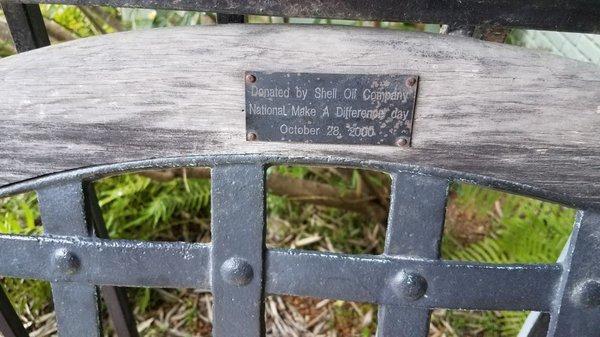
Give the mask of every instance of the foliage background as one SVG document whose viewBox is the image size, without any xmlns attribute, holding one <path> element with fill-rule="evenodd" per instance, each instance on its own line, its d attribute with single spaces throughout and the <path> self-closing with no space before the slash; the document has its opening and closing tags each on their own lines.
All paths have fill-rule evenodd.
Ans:
<svg viewBox="0 0 600 337">
<path fill-rule="evenodd" d="M 382 252 L 385 230 L 385 215 L 389 206 L 389 177 L 381 173 L 337 168 L 291 167 L 271 167 L 268 176 L 272 186 L 281 181 L 290 186 L 310 186 L 305 192 L 270 188 L 268 198 L 268 223 L 267 244 L 271 246 L 353 253 L 377 254 Z M 567 239 L 572 227 L 574 211 L 557 205 L 464 184 L 455 184 L 451 189 L 441 255 L 444 259 L 496 263 L 550 263 L 555 261 Z M 97 182 L 96 187 L 106 223 L 112 238 L 170 241 L 210 242 L 210 179 L 174 175 L 169 179 L 157 179 L 157 174 L 122 175 Z M 288 297 L 269 297 L 266 302 L 267 330 L 270 336 L 370 336 L 375 333 L 377 307 L 367 304 Z M 126 30 L 185 25 L 215 24 L 215 15 L 211 13 L 53 5 L 42 5 L 42 12 L 53 43 Z M 129 294 L 134 307 L 139 330 L 143 336 L 205 336 L 210 334 L 212 312 L 210 295 L 187 289 L 130 289 Z M 450 310 L 435 310 L 432 316 L 430 336 L 516 336 L 527 312 L 474 312 Z M 50 286 L 44 282 L 3 278 L 2 283 L 33 337 L 56 335 L 56 328 L 52 307 Z M 18 235 L 40 235 L 42 231 L 35 195 L 27 194 L 0 200 L 0 232 Z M 406 24 L 402 23 L 304 19 L 250 16 L 248 20 L 253 23 L 341 24 L 438 33 L 440 25 Z M 0 13 L 0 57 L 15 53 L 4 19 Z M 528 43 L 524 31 L 513 31 L 508 37 L 508 42 L 524 45 Z M 360 208 L 346 207 L 342 203 L 359 199 L 363 202 Z M 104 310 L 105 335 L 113 334 Z"/>
</svg>

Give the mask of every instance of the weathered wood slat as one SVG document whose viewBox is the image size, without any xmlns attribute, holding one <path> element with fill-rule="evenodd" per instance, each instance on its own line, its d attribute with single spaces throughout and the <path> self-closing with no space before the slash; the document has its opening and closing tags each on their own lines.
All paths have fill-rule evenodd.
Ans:
<svg viewBox="0 0 600 337">
<path fill-rule="evenodd" d="M 526 184 L 565 195 L 592 206 L 600 206 L 600 67 L 552 56 L 546 53 L 459 37 L 354 28 L 231 25 L 212 27 L 194 27 L 122 33 L 76 41 L 29 52 L 0 60 L 0 186 L 45 174 L 85 166 L 167 156 L 260 153 L 288 155 L 319 155 L 382 160 L 463 171 Z M 243 74 L 245 70 L 343 73 L 414 74 L 420 77 L 411 148 L 250 142 L 245 140 Z"/>
</svg>

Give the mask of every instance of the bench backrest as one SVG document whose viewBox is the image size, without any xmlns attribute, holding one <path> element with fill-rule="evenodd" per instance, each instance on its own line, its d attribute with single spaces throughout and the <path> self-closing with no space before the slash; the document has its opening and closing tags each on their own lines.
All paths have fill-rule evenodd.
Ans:
<svg viewBox="0 0 600 337">
<path fill-rule="evenodd" d="M 0 130 L 5 139 L 0 149 L 0 196 L 36 190 L 47 235 L 40 238 L 0 235 L 0 275 L 51 280 L 61 337 L 100 336 L 96 286 L 101 286 L 120 337 L 137 334 L 117 286 L 196 288 L 214 293 L 214 337 L 263 335 L 263 299 L 266 294 L 286 294 L 368 302 L 380 304 L 378 336 L 426 336 L 431 308 L 531 310 L 541 312 L 539 336 L 597 336 L 599 315 L 600 269 L 598 265 L 600 228 L 600 69 L 596 66 L 523 49 L 461 37 L 354 28 L 234 25 L 129 32 L 71 42 L 0 60 Z M 411 74 L 419 77 L 410 146 L 374 146 L 264 142 L 248 139 L 245 124 L 245 71 L 301 73 L 372 74 Z M 284 163 L 328 165 L 368 168 L 390 173 L 393 187 L 385 253 L 377 257 L 270 249 L 264 247 L 265 167 Z M 562 261 L 544 265 L 493 265 L 444 261 L 438 258 L 448 187 L 451 181 L 465 181 L 558 202 L 582 209 Z M 375 1 L 367 7 L 362 1 L 299 1 L 282 3 L 270 1 L 115 1 L 85 3 L 216 11 L 224 13 L 441 22 L 456 28 L 485 24 L 598 32 L 599 4 L 594 1 L 557 2 L 553 1 L 498 1 L 496 7 L 479 1 L 417 2 Z M 208 165 L 212 170 L 212 244 L 115 241 L 108 240 L 90 183 L 101 177 L 128 171 Z M 29 50 L 48 44 L 35 1 L 2 1 L 18 49 Z M 24 333 L 0 291 L 0 331 L 10 336 Z"/>
</svg>

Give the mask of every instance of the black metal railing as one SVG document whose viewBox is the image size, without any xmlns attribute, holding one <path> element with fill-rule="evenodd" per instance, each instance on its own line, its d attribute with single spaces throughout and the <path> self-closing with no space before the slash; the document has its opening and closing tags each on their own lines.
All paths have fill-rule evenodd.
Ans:
<svg viewBox="0 0 600 337">
<path fill-rule="evenodd" d="M 475 26 L 496 26 L 580 32 L 600 32 L 600 2 L 596 0 L 575 0 L 567 1 L 545 0 L 496 0 L 492 1 L 470 0 L 451 0 L 447 1 L 431 0 L 409 1 L 383 0 L 372 0 L 367 3 L 361 0 L 333 0 L 329 1 L 315 0 L 276 1 L 268 0 L 231 0 L 225 1 L 201 0 L 0 0 L 14 40 L 16 49 L 21 52 L 49 45 L 49 41 L 38 4 L 43 3 L 74 5 L 84 5 L 202 11 L 222 13 L 218 23 L 243 22 L 242 15 L 264 15 L 288 17 L 300 17 L 432 23 L 446 24 L 456 29 L 472 30 Z"/>
<path fill-rule="evenodd" d="M 381 162 L 364 162 L 323 158 L 273 158 L 261 156 L 218 156 L 156 160 L 96 167 L 61 173 L 13 185 L 0 190 L 0 196 L 31 190 L 37 191 L 45 234 L 40 237 L 0 235 L 0 275 L 14 277 L 46 280 L 51 282 L 60 337 L 101 336 L 98 303 L 99 290 L 104 297 L 119 337 L 137 335 L 132 317 L 120 287 L 192 288 L 212 292 L 214 297 L 213 337 L 264 336 L 264 297 L 269 294 L 284 294 L 380 304 L 378 336 L 427 336 L 431 308 L 487 310 L 531 310 L 543 313 L 540 325 L 528 336 L 598 336 L 598 311 L 600 303 L 600 265 L 596 262 L 600 251 L 600 212 L 589 210 L 579 212 L 572 236 L 561 261 L 554 264 L 523 264 L 497 265 L 439 260 L 439 245 L 442 234 L 449 183 L 458 179 L 555 200 L 559 197 L 542 193 L 530 187 L 482 177 L 441 170 L 428 170 Z M 291 163 L 359 167 L 388 172 L 392 178 L 391 206 L 384 253 L 380 255 L 357 255 L 315 252 L 289 249 L 266 249 L 265 244 L 265 171 L 268 165 Z M 91 183 L 104 175 L 146 169 L 177 167 L 210 166 L 212 174 L 212 240 L 211 244 L 151 242 L 111 240 L 107 237 Z M 6 336 L 27 336 L 5 295 L 0 297 L 0 331 Z"/>
</svg>

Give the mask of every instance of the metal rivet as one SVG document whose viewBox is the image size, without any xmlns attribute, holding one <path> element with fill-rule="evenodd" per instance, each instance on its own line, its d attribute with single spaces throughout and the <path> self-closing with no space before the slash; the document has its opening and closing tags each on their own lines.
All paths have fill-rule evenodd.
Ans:
<svg viewBox="0 0 600 337">
<path fill-rule="evenodd" d="M 58 248 L 54 253 L 52 257 L 53 263 L 56 269 L 62 273 L 70 275 L 74 274 L 80 269 L 81 265 L 79 257 L 74 253 L 64 248 Z"/>
<path fill-rule="evenodd" d="M 253 277 L 253 269 L 251 265 L 245 259 L 234 257 L 230 258 L 223 263 L 220 269 L 221 275 L 225 282 L 231 285 L 239 286 L 243 286 L 248 284 L 252 281 Z"/>
<path fill-rule="evenodd" d="M 415 85 L 417 81 L 418 80 L 414 77 L 410 77 L 406 79 L 406 86 L 411 87 Z"/>
<path fill-rule="evenodd" d="M 258 137 L 256 133 L 254 132 L 248 132 L 246 136 L 246 140 L 249 141 L 255 141 Z"/>
<path fill-rule="evenodd" d="M 246 81 L 249 83 L 255 83 L 257 79 L 255 75 L 249 74 L 248 73 L 245 77 Z"/>
<path fill-rule="evenodd" d="M 595 307 L 600 306 L 600 280 L 587 280 L 578 285 L 575 289 L 574 296 L 576 297 L 576 301 L 583 305 L 587 307 Z"/>
<path fill-rule="evenodd" d="M 408 144 L 408 140 L 405 138 L 398 138 L 395 143 L 398 146 L 406 146 Z"/>
<path fill-rule="evenodd" d="M 412 300 L 416 300 L 424 296 L 427 290 L 428 286 L 426 279 L 418 273 L 410 271 L 401 271 L 394 277 L 391 283 L 392 288 L 395 293 L 399 296 L 405 299 Z"/>
</svg>

